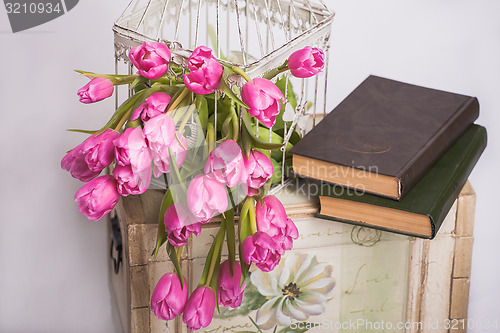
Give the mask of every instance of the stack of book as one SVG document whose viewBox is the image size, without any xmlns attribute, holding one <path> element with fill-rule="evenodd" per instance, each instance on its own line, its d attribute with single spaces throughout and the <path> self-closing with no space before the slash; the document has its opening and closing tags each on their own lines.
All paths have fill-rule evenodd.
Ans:
<svg viewBox="0 0 500 333">
<path fill-rule="evenodd" d="M 370 76 L 292 148 L 294 173 L 319 182 L 320 211 L 315 216 L 322 218 L 362 225 L 424 238 L 434 238 L 439 228 L 486 146 L 487 137 L 485 128 L 472 123 L 479 117 L 479 104 L 476 98 L 412 85 L 375 76 Z"/>
</svg>

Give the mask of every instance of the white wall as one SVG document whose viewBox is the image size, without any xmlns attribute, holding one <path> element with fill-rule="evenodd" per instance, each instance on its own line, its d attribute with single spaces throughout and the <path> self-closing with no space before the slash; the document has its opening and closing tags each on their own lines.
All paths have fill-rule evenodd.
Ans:
<svg viewBox="0 0 500 333">
<path fill-rule="evenodd" d="M 114 69 L 111 25 L 127 4 L 126 0 L 101 1 L 83 0 L 69 13 L 40 27 L 16 34 L 11 34 L 5 10 L 0 9 L 0 121 L 2 125 L 0 139 L 0 332 L 112 332 L 111 305 L 107 282 L 107 251 L 105 226 L 103 222 L 89 222 L 78 213 L 72 197 L 81 184 L 59 168 L 59 164 L 64 152 L 80 142 L 84 135 L 65 132 L 65 128 L 76 127 L 94 129 L 105 121 L 113 104 L 111 100 L 88 107 L 77 102 L 76 90 L 87 82 L 71 69 L 85 69 L 111 73 Z M 500 147 L 500 19 L 500 2 L 496 0 L 405 0 L 324 0 L 337 13 L 333 29 L 329 90 L 329 107 L 333 108 L 370 73 L 425 86 L 477 96 L 481 104 L 481 115 L 478 121 L 489 130 L 489 146 L 470 177 L 477 194 L 477 206 L 469 317 L 477 323 L 500 320 L 500 271 L 498 263 L 500 229 L 495 188 L 500 185 L 496 174 Z"/>
</svg>

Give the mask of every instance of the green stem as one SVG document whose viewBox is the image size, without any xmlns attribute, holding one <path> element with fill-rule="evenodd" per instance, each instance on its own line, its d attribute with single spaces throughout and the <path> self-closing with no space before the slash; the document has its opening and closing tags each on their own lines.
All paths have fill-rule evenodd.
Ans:
<svg viewBox="0 0 500 333">
<path fill-rule="evenodd" d="M 74 70 L 77 72 L 89 78 L 93 79 L 102 77 L 111 80 L 115 86 L 120 85 L 129 84 L 135 81 L 135 80 L 140 76 L 136 74 L 134 75 L 116 75 L 104 74 L 100 74 L 78 70 Z"/>
<path fill-rule="evenodd" d="M 254 205 L 250 205 L 248 213 L 249 215 L 250 228 L 253 235 L 254 234 L 257 232 L 256 219 L 256 209 Z M 260 204 L 260 202 L 257 202 L 257 204 Z"/>
<path fill-rule="evenodd" d="M 132 107 L 131 109 L 127 111 L 118 123 L 116 127 L 115 128 L 114 127 L 115 131 L 120 131 L 120 130 L 130 117 L 133 111 Z"/>
<path fill-rule="evenodd" d="M 142 123 L 143 122 L 138 119 L 134 121 L 131 121 L 127 122 L 126 127 L 127 128 L 137 127 L 141 126 Z"/>
<path fill-rule="evenodd" d="M 232 116 L 233 132 L 233 139 L 236 143 L 238 141 L 239 135 L 239 129 L 240 131 L 239 124 L 239 120 L 237 115 L 235 111 L 233 110 Z"/>
<path fill-rule="evenodd" d="M 265 79 L 270 80 L 276 76 L 280 74 L 289 70 L 287 63 L 286 61 L 282 66 L 276 68 L 266 73 L 263 77 Z"/>
<path fill-rule="evenodd" d="M 169 112 L 175 109 L 180 103 L 188 93 L 189 91 L 187 87 L 184 87 L 181 93 L 180 94 L 173 103 L 171 103 L 166 112 L 168 113 Z"/>
<path fill-rule="evenodd" d="M 103 128 L 100 129 L 98 133 L 99 134 L 103 133 L 107 128 L 115 128 L 121 118 L 129 109 L 134 107 L 139 99 L 144 93 L 147 90 L 143 90 L 130 97 L 123 103 L 120 106 L 114 113 L 110 119 Z"/>
<path fill-rule="evenodd" d="M 177 80 L 174 78 L 170 78 L 162 77 L 156 80 L 153 80 L 154 84 L 155 83 L 163 84 L 168 86 L 173 85 L 182 84 L 185 82 L 181 80 Z"/>
<path fill-rule="evenodd" d="M 226 189 L 228 193 L 228 195 L 230 199 L 230 201 L 234 210 L 236 211 L 236 206 L 231 192 L 230 188 L 226 186 Z"/>
<path fill-rule="evenodd" d="M 225 234 L 225 219 L 223 219 L 221 225 L 214 241 L 214 254 L 213 254 L 206 280 L 204 286 L 209 286 L 213 275 L 219 254 L 222 249 L 222 246 Z"/>
<path fill-rule="evenodd" d="M 210 153 L 215 147 L 214 148 L 215 142 L 215 132 L 213 124 L 210 121 L 207 125 L 207 138 L 208 152 Z"/>
<path fill-rule="evenodd" d="M 184 246 L 182 246 L 178 248 L 177 251 L 176 256 L 177 254 L 177 260 L 180 262 L 182 254 L 182 253 Z"/>
<path fill-rule="evenodd" d="M 232 70 L 236 73 L 240 75 L 248 82 L 252 81 L 252 80 L 244 71 L 244 70 L 238 67 L 232 67 Z"/>
<path fill-rule="evenodd" d="M 178 132 L 182 135 L 184 128 L 192 114 L 196 108 L 196 104 L 192 104 L 188 109 L 179 127 Z"/>
</svg>

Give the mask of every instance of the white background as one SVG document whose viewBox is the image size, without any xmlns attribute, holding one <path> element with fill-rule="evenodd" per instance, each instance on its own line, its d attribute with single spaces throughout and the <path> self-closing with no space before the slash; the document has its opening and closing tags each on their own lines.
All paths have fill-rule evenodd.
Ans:
<svg viewBox="0 0 500 333">
<path fill-rule="evenodd" d="M 108 117 L 113 106 L 112 100 L 89 106 L 78 103 L 76 91 L 87 82 L 71 70 L 76 68 L 102 72 L 114 72 L 112 24 L 127 4 L 127 0 L 83 0 L 69 13 L 51 22 L 25 32 L 12 34 L 5 10 L 0 8 L 0 300 L 0 332 L 114 332 L 108 286 L 106 230 L 104 222 L 90 222 L 78 213 L 72 197 L 81 184 L 60 169 L 60 161 L 65 152 L 84 139 L 84 135 L 66 132 L 66 128 L 98 128 Z M 500 320 L 500 271 L 498 258 L 500 254 L 500 222 L 496 189 L 499 185 L 497 167 L 500 162 L 500 0 L 379 0 L 325 0 L 336 15 L 333 31 L 329 87 L 329 109 L 333 108 L 370 73 L 412 83 L 479 97 L 482 114 L 477 122 L 487 127 L 489 136 L 488 147 L 470 178 L 477 193 L 477 204 L 469 315 L 477 323 Z M 476 329 L 470 332 L 500 331 Z"/>
</svg>

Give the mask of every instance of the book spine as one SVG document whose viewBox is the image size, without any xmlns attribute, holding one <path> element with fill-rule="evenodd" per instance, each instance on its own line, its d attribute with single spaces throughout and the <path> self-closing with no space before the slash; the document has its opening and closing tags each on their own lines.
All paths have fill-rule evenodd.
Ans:
<svg viewBox="0 0 500 333">
<path fill-rule="evenodd" d="M 440 193 L 439 197 L 435 201 L 433 207 L 429 210 L 429 215 L 433 224 L 433 233 L 432 238 L 434 237 L 437 230 L 439 229 L 452 205 L 467 181 L 468 178 L 474 167 L 479 159 L 487 144 L 487 135 L 485 127 L 479 127 L 480 130 L 477 131 L 472 139 L 468 150 L 463 152 L 463 157 L 460 164 L 457 165 L 452 175 L 454 175 Z"/>
<path fill-rule="evenodd" d="M 479 104 L 477 98 L 471 97 L 454 115 L 447 123 L 443 125 L 430 141 L 401 169 L 397 176 L 400 180 L 400 195 L 398 200 L 402 198 L 409 191 L 443 154 L 465 131 L 479 116 Z"/>
</svg>

